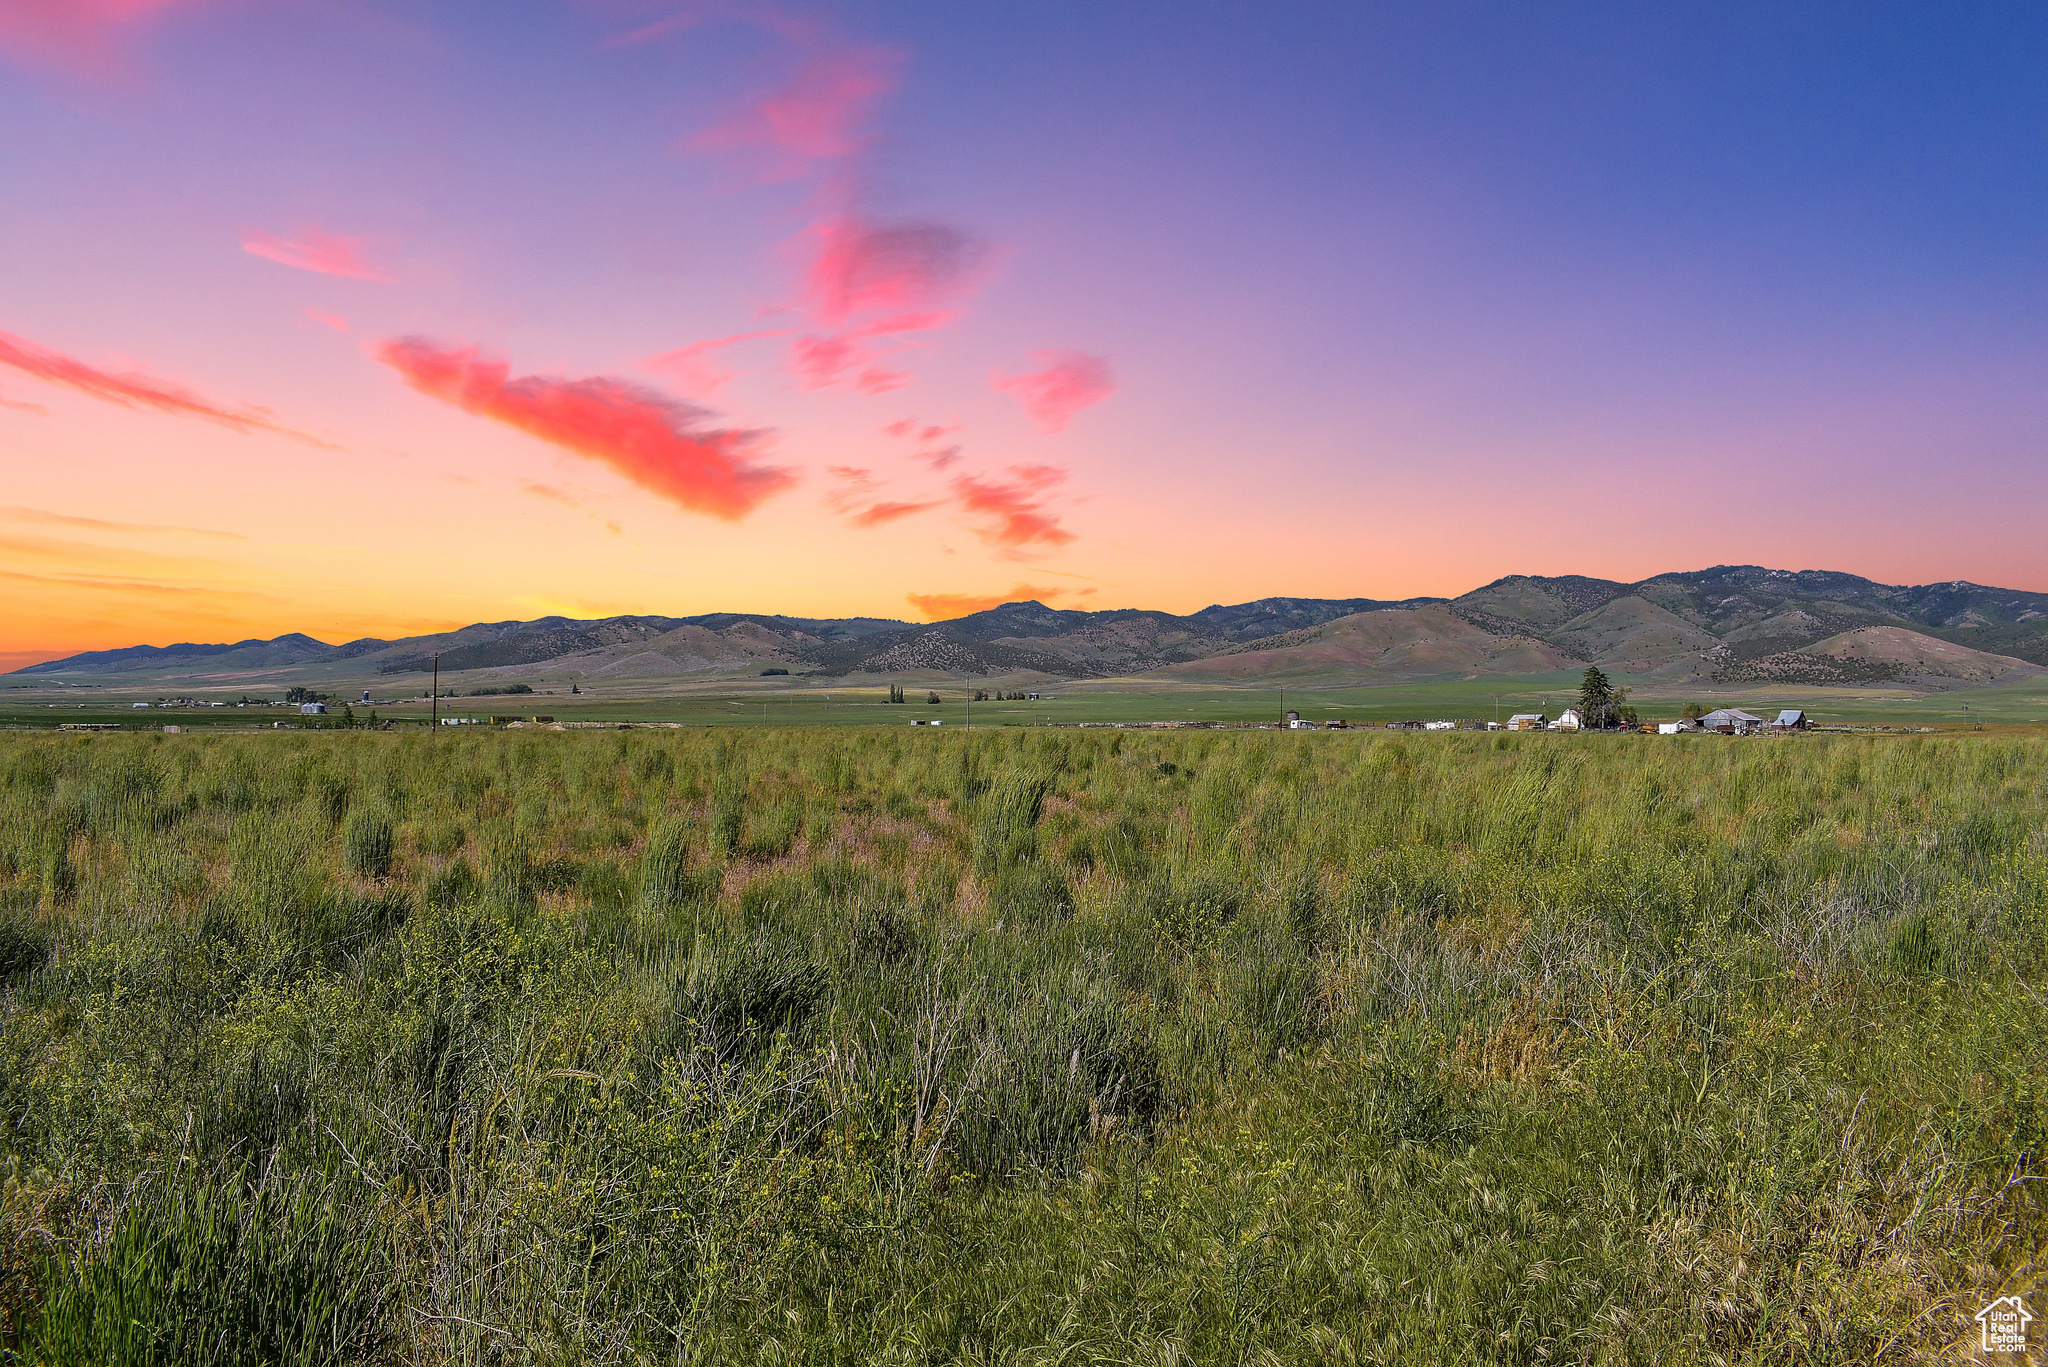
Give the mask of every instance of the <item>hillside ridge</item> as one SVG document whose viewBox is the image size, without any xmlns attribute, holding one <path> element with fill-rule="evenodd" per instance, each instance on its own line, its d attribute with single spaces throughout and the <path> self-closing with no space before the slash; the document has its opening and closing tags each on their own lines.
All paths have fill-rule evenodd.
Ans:
<svg viewBox="0 0 2048 1367">
<path fill-rule="evenodd" d="M 1084 610 L 1018 600 L 940 623 L 722 612 L 676 617 L 650 614 L 489 622 L 397 640 L 366 637 L 332 646 L 302 633 L 227 643 L 187 643 L 86 652 L 13 671 L 30 679 L 149 675 L 223 681 L 338 669 L 380 676 L 418 676 L 438 665 L 442 673 L 608 679 L 785 672 L 826 679 L 999 676 L 1022 679 L 1315 677 L 1359 682 L 1547 671 L 1597 664 L 1613 672 L 1652 679 L 1900 684 L 1936 689 L 2028 675 L 2048 667 L 2048 594 L 1954 580 L 1917 586 L 1884 584 L 1844 572 L 1721 565 L 1626 582 L 1579 575 L 1505 575 L 1455 598 L 1266 598 L 1179 614 L 1140 608 Z"/>
</svg>

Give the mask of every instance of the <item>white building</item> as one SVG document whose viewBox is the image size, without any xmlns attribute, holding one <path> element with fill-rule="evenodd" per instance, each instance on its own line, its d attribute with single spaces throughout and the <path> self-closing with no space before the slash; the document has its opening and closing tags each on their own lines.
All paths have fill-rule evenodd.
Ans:
<svg viewBox="0 0 2048 1367">
<path fill-rule="evenodd" d="M 1514 731 L 1544 730 L 1548 721 L 1544 714 L 1518 714 L 1511 717 L 1506 728 Z"/>
<path fill-rule="evenodd" d="M 1567 729 L 1571 730 L 1582 729 L 1584 722 L 1582 713 L 1576 708 L 1566 708 L 1558 719 L 1550 723 L 1551 729 Z"/>
</svg>

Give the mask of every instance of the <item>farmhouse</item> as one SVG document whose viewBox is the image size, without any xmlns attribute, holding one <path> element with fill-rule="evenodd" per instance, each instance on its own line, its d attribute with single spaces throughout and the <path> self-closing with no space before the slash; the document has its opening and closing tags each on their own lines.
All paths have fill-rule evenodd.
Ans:
<svg viewBox="0 0 2048 1367">
<path fill-rule="evenodd" d="M 1572 730 L 1581 729 L 1584 725 L 1583 714 L 1576 708 L 1567 708 L 1556 721 L 1550 723 L 1551 729 L 1567 729 Z"/>
</svg>

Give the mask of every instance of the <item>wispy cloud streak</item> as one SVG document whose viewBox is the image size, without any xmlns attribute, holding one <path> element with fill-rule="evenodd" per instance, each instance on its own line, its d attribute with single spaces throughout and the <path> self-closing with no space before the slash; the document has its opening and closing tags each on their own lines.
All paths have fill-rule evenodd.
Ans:
<svg viewBox="0 0 2048 1367">
<path fill-rule="evenodd" d="M 246 233 L 241 240 L 242 249 L 250 254 L 295 269 L 370 282 L 389 282 L 390 276 L 368 261 L 364 254 L 365 238 L 335 236 L 309 226 L 290 240 L 261 232 Z"/>
<path fill-rule="evenodd" d="M 141 524 L 94 518 L 17 505 L 0 508 L 0 516 L 17 521 L 127 534 L 174 535 L 243 542 L 249 539 L 237 533 L 164 524 Z"/>
<path fill-rule="evenodd" d="M 639 363 L 646 369 L 669 377 L 689 392 L 700 397 L 709 396 L 738 376 L 740 372 L 721 367 L 712 361 L 713 354 L 735 345 L 755 340 L 789 335 L 786 329 L 742 333 L 697 342 L 646 358 Z"/>
<path fill-rule="evenodd" d="M 231 409 L 207 400 L 178 385 L 137 374 L 116 375 L 7 333 L 0 332 L 0 363 L 49 384 L 68 388 L 106 402 L 130 409 L 151 409 L 172 415 L 202 418 L 245 433 L 269 431 L 325 446 L 314 437 L 278 423 L 265 411 L 253 408 Z"/>
</svg>

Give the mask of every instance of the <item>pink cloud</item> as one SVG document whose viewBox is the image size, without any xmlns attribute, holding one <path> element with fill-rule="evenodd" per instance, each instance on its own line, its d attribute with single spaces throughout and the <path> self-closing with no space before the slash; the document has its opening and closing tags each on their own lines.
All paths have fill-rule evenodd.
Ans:
<svg viewBox="0 0 2048 1367">
<path fill-rule="evenodd" d="M 1013 478 L 1007 481 L 986 480 L 970 475 L 959 475 L 951 482 L 955 497 L 968 512 L 986 520 L 974 530 L 984 543 L 1015 553 L 1036 545 L 1055 546 L 1071 543 L 1076 537 L 1058 525 L 1058 518 L 1044 511 L 1043 492 L 1064 480 L 1067 472 L 1055 466 L 1010 466 Z"/>
<path fill-rule="evenodd" d="M 0 409 L 22 412 L 40 416 L 48 416 L 48 410 L 41 405 L 30 402 L 10 399 L 5 394 L 0 394 Z"/>
<path fill-rule="evenodd" d="M 826 473 L 842 486 L 828 491 L 823 500 L 835 512 L 846 513 L 871 496 L 876 483 L 872 471 L 866 468 L 834 465 L 826 467 Z"/>
<path fill-rule="evenodd" d="M 848 515 L 851 525 L 863 529 L 877 527 L 944 504 L 944 498 L 868 502 L 880 483 L 869 467 L 829 466 L 826 472 L 843 486 L 831 491 L 825 497 L 826 504 L 836 512 Z"/>
<path fill-rule="evenodd" d="M 828 330 L 799 338 L 791 350 L 791 367 L 805 388 L 826 388 L 852 373 L 854 389 L 865 394 L 887 393 L 908 383 L 910 376 L 878 366 L 877 361 L 903 345 L 875 346 L 873 341 L 940 329 L 958 316 L 948 305 L 975 287 L 989 256 L 988 244 L 957 229 L 927 221 L 880 223 L 844 213 L 819 222 L 808 233 L 813 252 L 807 278 L 805 306 L 813 320 Z"/>
<path fill-rule="evenodd" d="M 869 395 L 877 395 L 893 391 L 909 384 L 911 378 L 907 373 L 890 371 L 878 365 L 870 365 L 864 369 L 854 382 L 856 392 Z"/>
<path fill-rule="evenodd" d="M 956 316 L 949 311 L 892 315 L 832 334 L 799 337 L 791 347 L 791 367 L 806 389 L 825 388 L 839 381 L 848 372 L 860 368 L 853 387 L 864 394 L 881 394 L 904 386 L 911 378 L 905 373 L 888 371 L 875 363 L 883 357 L 904 348 L 904 335 L 939 328 Z M 898 339 L 886 345 L 872 345 L 880 338 Z"/>
<path fill-rule="evenodd" d="M 365 238 L 335 236 L 310 227 L 299 232 L 295 240 L 290 240 L 259 232 L 252 232 L 242 237 L 241 246 L 247 253 L 296 269 L 365 281 L 386 282 L 391 278 L 366 260 L 361 252 Z"/>
<path fill-rule="evenodd" d="M 853 526 L 865 529 L 880 526 L 917 513 L 943 505 L 943 499 L 916 501 L 881 501 L 869 506 L 850 519 Z"/>
<path fill-rule="evenodd" d="M 644 359 L 640 364 L 646 369 L 667 375 L 686 390 L 698 396 L 710 396 L 741 373 L 720 367 L 709 359 L 712 353 L 737 344 L 753 340 L 787 335 L 787 330 L 770 330 L 743 333 L 694 343 Z"/>
<path fill-rule="evenodd" d="M 383 341 L 375 353 L 419 392 L 604 464 L 632 482 L 684 508 L 736 521 L 795 481 L 789 469 L 755 463 L 753 453 L 766 436 L 762 432 L 705 428 L 708 412 L 625 380 L 609 377 L 562 379 L 538 376 L 511 377 L 508 364 L 482 358 L 477 347 L 443 347 L 417 337 Z"/>
<path fill-rule="evenodd" d="M 204 399 L 178 385 L 136 374 L 116 375 L 0 331 L 0 363 L 41 381 L 78 391 L 96 399 L 130 409 L 147 408 L 172 415 L 198 417 L 243 432 L 270 431 L 323 445 L 314 438 L 278 423 L 266 411 L 256 408 L 230 409 Z"/>
<path fill-rule="evenodd" d="M 122 32 L 176 6 L 192 7 L 196 0 L 0 0 L 0 50 L 17 59 L 92 76 L 107 76 L 119 67 L 118 45 Z"/>
<path fill-rule="evenodd" d="M 767 153 L 758 178 L 766 183 L 803 176 L 814 162 L 849 155 L 863 144 L 860 129 L 874 101 L 894 87 L 904 54 L 886 48 L 858 48 L 814 57 L 801 66 L 786 87 L 758 98 L 744 110 L 687 142 L 691 151 L 709 152 L 759 148 Z"/>
<path fill-rule="evenodd" d="M 901 438 L 909 438 L 921 446 L 930 447 L 932 443 L 962 430 L 958 422 L 949 425 L 927 424 L 920 428 L 915 418 L 905 418 L 887 425 L 882 430 L 885 435 Z M 962 448 L 956 444 L 942 448 L 919 450 L 913 456 L 934 471 L 943 470 L 962 458 Z"/>
<path fill-rule="evenodd" d="M 804 336 L 792 343 L 790 355 L 791 368 L 805 388 L 823 388 L 835 382 L 842 373 L 865 358 L 866 351 L 852 338 Z"/>
<path fill-rule="evenodd" d="M 879 313 L 907 316 L 889 331 L 917 330 L 942 325 L 951 315 L 939 315 L 913 326 L 906 325 L 909 316 L 934 314 L 943 304 L 973 288 L 990 254 L 986 243 L 956 228 L 930 221 L 879 223 L 844 214 L 823 220 L 811 229 L 815 252 L 809 272 L 807 301 L 813 314 L 829 327 L 838 328 L 860 314 Z"/>
<path fill-rule="evenodd" d="M 1109 396 L 1115 389 L 1106 360 L 1085 353 L 1068 351 L 1040 351 L 1034 355 L 1044 368 L 1033 373 L 1008 377 L 999 374 L 993 378 L 994 388 L 1016 393 L 1033 421 L 1047 434 L 1058 434 L 1081 411 Z"/>
<path fill-rule="evenodd" d="M 341 316 L 312 309 L 305 309 L 305 317 L 347 334 L 351 330 L 346 319 Z"/>
</svg>

